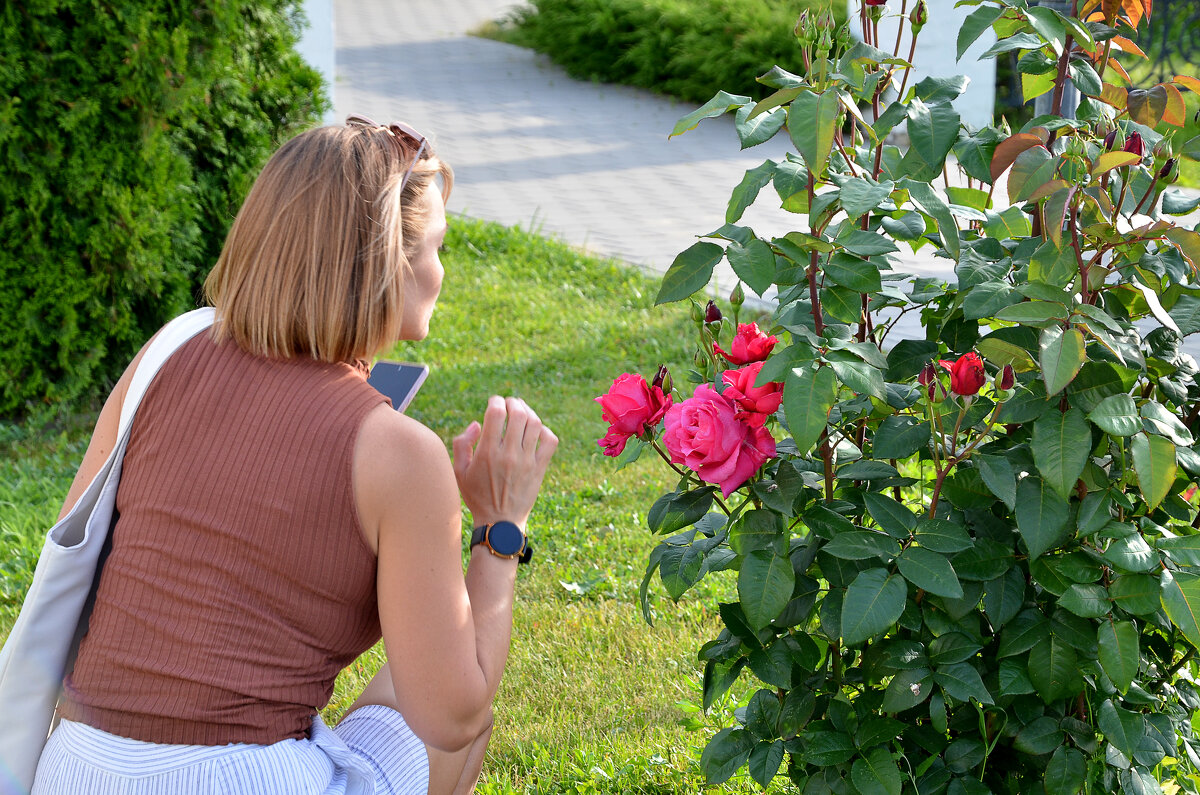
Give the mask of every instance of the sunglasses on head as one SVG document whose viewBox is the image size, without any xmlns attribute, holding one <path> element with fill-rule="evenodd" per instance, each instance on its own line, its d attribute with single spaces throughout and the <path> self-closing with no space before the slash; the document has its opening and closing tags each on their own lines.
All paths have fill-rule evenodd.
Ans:
<svg viewBox="0 0 1200 795">
<path fill-rule="evenodd" d="M 403 190 L 417 163 L 427 148 L 427 139 L 411 127 L 404 123 L 394 122 L 384 125 L 376 122 L 367 117 L 356 114 L 350 114 L 346 120 L 347 125 L 381 129 L 387 132 L 392 139 L 396 141 L 402 156 L 406 153 L 406 149 L 416 149 L 401 180 L 400 190 Z"/>
</svg>

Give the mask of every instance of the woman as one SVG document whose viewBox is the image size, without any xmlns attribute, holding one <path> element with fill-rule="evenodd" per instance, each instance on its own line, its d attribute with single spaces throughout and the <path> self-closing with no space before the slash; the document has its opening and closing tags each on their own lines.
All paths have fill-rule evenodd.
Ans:
<svg viewBox="0 0 1200 795">
<path fill-rule="evenodd" d="M 452 173 L 415 130 L 352 117 L 348 126 L 316 129 L 287 142 L 267 163 L 239 213 L 205 290 L 217 313 L 213 330 L 183 345 L 157 375 L 134 420 L 118 489 L 116 521 L 90 624 L 59 710 L 62 719 L 40 760 L 34 793 L 265 793 L 470 792 L 478 778 L 492 723 L 491 707 L 509 649 L 517 547 L 558 439 L 520 399 L 491 397 L 482 418 L 453 440 L 454 464 L 437 435 L 396 411 L 366 381 L 366 360 L 401 339 L 424 339 L 444 274 L 439 259 Z M 316 711 L 328 701 L 337 673 L 382 636 L 389 659 L 335 729 L 326 728 Z M 69 510 L 114 446 L 121 404 L 139 353 L 106 403 L 63 510 Z M 488 539 L 473 545 L 465 577 L 461 565 L 460 498 Z"/>
</svg>

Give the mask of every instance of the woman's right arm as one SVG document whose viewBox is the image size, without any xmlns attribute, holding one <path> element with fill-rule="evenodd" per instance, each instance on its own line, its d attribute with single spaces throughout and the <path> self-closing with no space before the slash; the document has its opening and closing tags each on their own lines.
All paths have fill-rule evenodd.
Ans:
<svg viewBox="0 0 1200 795">
<path fill-rule="evenodd" d="M 491 398 L 482 425 L 474 423 L 454 441 L 455 461 L 453 467 L 440 438 L 419 423 L 383 406 L 370 413 L 360 433 L 355 455 L 355 489 L 363 528 L 378 554 L 377 589 L 381 624 L 398 706 L 415 733 L 430 746 L 449 751 L 458 750 L 473 741 L 491 721 L 491 705 L 505 665 L 510 641 L 516 561 L 498 558 L 479 546 L 473 550 L 465 578 L 461 568 L 460 490 L 476 525 L 506 519 L 524 527 L 558 440 L 520 400 Z"/>
</svg>

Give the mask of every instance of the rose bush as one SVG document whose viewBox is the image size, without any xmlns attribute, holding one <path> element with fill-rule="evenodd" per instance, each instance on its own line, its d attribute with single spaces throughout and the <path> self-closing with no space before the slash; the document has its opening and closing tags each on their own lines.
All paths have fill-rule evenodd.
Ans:
<svg viewBox="0 0 1200 795">
<path fill-rule="evenodd" d="M 743 769 L 764 788 L 781 774 L 802 793 L 1069 795 L 1076 792 L 1200 793 L 1200 744 L 1193 727 L 1200 628 L 1199 390 L 1196 363 L 1181 341 L 1200 330 L 1200 234 L 1162 219 L 1200 206 L 1168 188 L 1179 157 L 1200 158 L 1200 139 L 1177 141 L 1172 132 L 1183 122 L 1180 90 L 1200 90 L 1200 81 L 1185 77 L 1147 88 L 1131 87 L 1114 51 L 1137 52 L 1130 36 L 1152 9 L 1149 0 L 1082 0 L 1075 15 L 1017 0 L 975 0 L 955 44 L 960 55 L 989 27 L 998 35 L 987 56 L 1018 52 L 1026 100 L 1050 92 L 1056 110 L 1068 82 L 1084 95 L 1074 118 L 1044 115 L 1018 130 L 964 126 L 951 103 L 966 87 L 960 78 L 907 80 L 914 46 L 880 39 L 875 23 L 894 8 L 869 0 L 859 9 L 866 41 L 855 42 L 823 12 L 796 27 L 805 74 L 775 69 L 758 79 L 772 92 L 760 100 L 723 93 L 676 125 L 680 134 L 706 118 L 732 112 L 743 149 L 785 133 L 796 152 L 749 169 L 732 193 L 724 225 L 681 253 L 662 280 L 658 303 L 686 300 L 707 287 L 716 264 L 726 259 L 740 280 L 727 313 L 692 304 L 697 340 L 692 396 L 673 403 L 658 423 L 621 424 L 613 411 L 609 433 L 628 438 L 621 466 L 652 448 L 679 474 L 679 485 L 652 505 L 646 523 L 664 539 L 652 552 L 640 593 L 644 616 L 653 617 L 652 577 L 676 600 L 706 576 L 729 577 L 737 596 L 717 605 L 724 629 L 700 650 L 705 710 L 739 681 L 757 688 L 736 721 L 711 737 L 700 758 L 708 782 L 721 782 Z M 893 268 L 901 247 L 930 247 L 954 265 L 955 283 L 908 277 Z M 741 222 L 747 207 L 769 192 L 797 217 L 797 229 L 766 238 Z M 743 287 L 774 302 L 752 323 L 741 323 Z M 911 38 L 927 20 L 929 10 L 899 1 Z M 922 333 L 899 340 L 900 317 L 918 315 Z M 909 148 L 889 144 L 889 133 L 904 121 Z"/>
</svg>

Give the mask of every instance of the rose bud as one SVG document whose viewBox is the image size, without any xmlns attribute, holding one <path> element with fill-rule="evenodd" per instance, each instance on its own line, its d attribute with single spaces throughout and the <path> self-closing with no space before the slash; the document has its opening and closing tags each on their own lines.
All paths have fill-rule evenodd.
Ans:
<svg viewBox="0 0 1200 795">
<path fill-rule="evenodd" d="M 928 399 L 933 403 L 940 403 L 947 395 L 944 387 L 938 381 L 933 381 L 927 385 L 926 392 Z"/>
<path fill-rule="evenodd" d="M 937 372 L 936 368 L 932 362 L 928 362 L 924 367 L 918 377 L 918 383 L 923 386 L 927 386 L 934 382 L 936 378 Z"/>
<path fill-rule="evenodd" d="M 1146 148 L 1142 136 L 1138 133 L 1134 131 L 1128 138 L 1123 148 L 1123 151 L 1136 154 L 1140 157 L 1145 156 Z"/>
<path fill-rule="evenodd" d="M 985 383 L 985 372 L 982 360 L 975 352 L 968 352 L 954 362 L 939 360 L 938 364 L 951 373 L 951 389 L 954 393 L 964 397 L 976 395 Z"/>
<path fill-rule="evenodd" d="M 1175 180 L 1173 178 L 1177 160 L 1173 157 L 1167 159 L 1159 171 L 1157 176 L 1161 180 L 1171 182 Z"/>
<path fill-rule="evenodd" d="M 864 0 L 865 5 L 869 7 L 875 7 L 886 6 L 886 0 Z"/>
<path fill-rule="evenodd" d="M 722 313 L 713 300 L 709 300 L 705 309 L 704 321 L 707 323 L 719 323 L 722 319 Z"/>
<path fill-rule="evenodd" d="M 770 354 L 778 340 L 775 336 L 768 336 L 759 330 L 756 323 L 739 325 L 729 352 L 722 350 L 717 343 L 713 344 L 714 353 L 721 355 L 732 364 L 739 365 L 748 364 L 752 362 L 765 360 Z"/>
<path fill-rule="evenodd" d="M 1015 384 L 1015 372 L 1011 364 L 1006 364 L 996 379 L 996 385 L 999 390 L 1009 390 L 1013 388 Z"/>
<path fill-rule="evenodd" d="M 700 307 L 698 303 L 693 300 L 691 304 L 691 318 L 694 323 L 702 326 L 704 322 L 704 310 Z"/>
<path fill-rule="evenodd" d="M 611 425 L 605 436 L 596 441 L 604 450 L 604 455 L 615 457 L 622 453 L 630 437 L 641 435 L 658 424 L 672 404 L 671 398 L 665 395 L 659 386 L 649 386 L 641 375 L 626 373 L 617 377 L 607 393 L 594 399 L 602 406 L 602 418 Z"/>
<path fill-rule="evenodd" d="M 1111 151 L 1114 147 L 1116 143 L 1118 132 L 1116 128 L 1114 128 L 1104 137 L 1104 145 L 1105 151 Z"/>
<path fill-rule="evenodd" d="M 660 366 L 652 382 L 652 387 L 658 387 L 665 395 L 669 395 L 673 387 L 673 381 L 665 364 Z"/>
<path fill-rule="evenodd" d="M 729 301 L 735 310 L 745 303 L 745 297 L 741 282 L 739 281 L 729 296 Z"/>
<path fill-rule="evenodd" d="M 914 35 L 920 32 L 928 19 L 927 5 L 924 0 L 920 0 L 909 16 L 910 25 Z"/>
<path fill-rule="evenodd" d="M 759 427 L 764 424 L 768 416 L 778 410 L 782 402 L 783 382 L 769 382 L 761 387 L 756 387 L 755 383 L 763 366 L 764 362 L 756 362 L 739 369 L 725 371 L 722 375 L 722 380 L 727 386 L 722 395 L 738 404 L 744 411 L 743 419 L 753 427 Z"/>
</svg>

